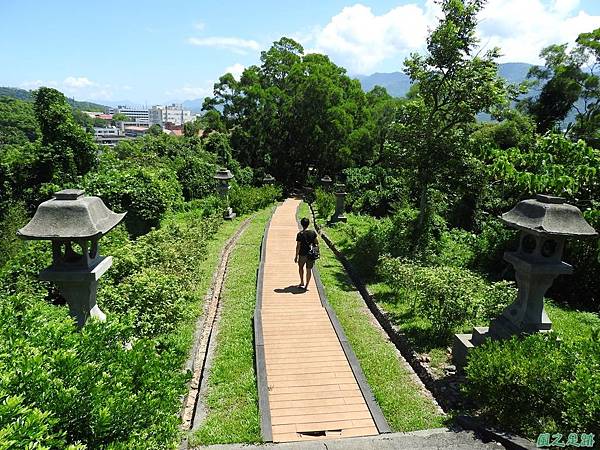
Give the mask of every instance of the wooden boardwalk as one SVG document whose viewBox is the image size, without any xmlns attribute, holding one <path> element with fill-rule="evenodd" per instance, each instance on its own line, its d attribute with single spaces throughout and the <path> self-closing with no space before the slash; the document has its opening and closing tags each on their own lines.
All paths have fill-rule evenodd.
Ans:
<svg viewBox="0 0 600 450">
<path fill-rule="evenodd" d="M 259 276 L 255 325 L 262 430 L 265 440 L 278 442 L 374 435 L 379 433 L 372 409 L 387 428 L 379 407 L 373 407 L 374 400 L 366 382 L 360 383 L 356 378 L 365 381 L 359 366 L 346 340 L 334 314 L 323 301 L 313 276 L 307 292 L 296 287 L 299 283 L 298 266 L 293 262 L 298 228 L 296 214 L 300 200 L 287 199 L 274 213 L 263 242 L 262 267 Z M 349 351 L 354 362 L 349 362 Z"/>
</svg>

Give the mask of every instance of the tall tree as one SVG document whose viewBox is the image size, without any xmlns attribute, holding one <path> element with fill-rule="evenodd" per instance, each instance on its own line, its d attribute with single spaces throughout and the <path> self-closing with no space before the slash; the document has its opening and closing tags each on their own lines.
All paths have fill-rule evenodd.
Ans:
<svg viewBox="0 0 600 450">
<path fill-rule="evenodd" d="M 412 54 L 405 62 L 406 70 L 412 81 L 418 85 L 411 93 L 412 98 L 400 107 L 388 139 L 387 158 L 393 166 L 405 168 L 412 173 L 413 187 L 419 206 L 418 231 L 422 231 L 430 210 L 430 188 L 440 188 L 451 189 L 470 159 L 468 140 L 470 129 L 476 120 L 476 114 L 482 111 L 489 111 L 495 106 L 506 102 L 506 83 L 498 77 L 496 59 L 499 55 L 499 50 L 494 48 L 481 55 L 476 52 L 478 41 L 475 36 L 476 16 L 484 4 L 484 0 L 438 0 L 444 16 L 427 38 L 427 55 Z"/>
<path fill-rule="evenodd" d="M 34 110 L 41 132 L 41 153 L 39 157 L 39 174 L 44 181 L 51 181 L 57 184 L 74 181 L 77 177 L 85 174 L 97 166 L 98 154 L 98 149 L 92 138 L 74 119 L 71 107 L 62 93 L 52 88 L 42 87 L 35 92 Z"/>
<path fill-rule="evenodd" d="M 371 157 L 375 148 L 367 112 L 368 104 L 358 81 L 349 79 L 343 68 L 336 66 L 325 55 L 313 54 L 304 55 L 303 47 L 293 40 L 284 37 L 273 44 L 271 48 L 261 53 L 261 65 L 247 68 L 238 82 L 230 73 L 222 76 L 214 88 L 214 97 L 206 100 L 202 108 L 214 115 L 221 108 L 223 121 L 230 132 L 235 158 L 243 164 L 270 172 L 279 180 L 289 185 L 297 181 L 303 181 L 311 164 L 325 172 L 335 173 L 354 163 L 363 163 Z"/>
<path fill-rule="evenodd" d="M 540 55 L 545 61 L 543 67 L 536 66 L 531 69 L 527 76 L 534 79 L 534 85 L 542 85 L 539 96 L 533 98 L 525 99 L 520 106 L 532 115 L 536 121 L 538 132 L 542 133 L 559 128 L 570 112 L 575 111 L 575 120 L 567 125 L 566 134 L 575 140 L 583 139 L 589 144 L 597 147 L 600 143 L 600 78 L 597 73 L 600 57 L 600 28 L 588 33 L 580 34 L 573 49 L 568 50 L 568 44 L 552 45 L 543 49 Z"/>
</svg>

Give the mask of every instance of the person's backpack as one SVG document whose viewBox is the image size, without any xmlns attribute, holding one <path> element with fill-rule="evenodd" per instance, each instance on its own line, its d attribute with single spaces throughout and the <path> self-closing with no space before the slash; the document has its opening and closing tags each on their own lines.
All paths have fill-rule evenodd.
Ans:
<svg viewBox="0 0 600 450">
<path fill-rule="evenodd" d="M 306 234 L 304 232 L 303 235 L 305 241 L 308 245 L 309 249 L 307 254 L 307 258 L 314 261 L 320 258 L 320 254 L 318 245 L 315 244 L 313 240 L 312 244 L 307 242 Z"/>
</svg>

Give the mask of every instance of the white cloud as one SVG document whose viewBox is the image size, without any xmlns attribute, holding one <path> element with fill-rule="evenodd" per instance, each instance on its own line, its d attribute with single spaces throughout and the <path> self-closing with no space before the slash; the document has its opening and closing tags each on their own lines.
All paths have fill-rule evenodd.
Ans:
<svg viewBox="0 0 600 450">
<path fill-rule="evenodd" d="M 590 31 L 600 26 L 600 16 L 592 16 L 583 11 L 574 12 L 578 5 L 578 1 L 568 0 L 557 0 L 553 2 L 543 2 L 539 0 L 490 0 L 486 7 L 480 15 L 479 34 L 483 45 L 488 48 L 498 46 L 504 55 L 500 60 L 504 62 L 511 61 L 519 62 L 540 63 L 539 54 L 544 47 L 556 43 L 573 43 L 580 33 Z"/>
<path fill-rule="evenodd" d="M 194 86 L 187 84 L 181 87 L 166 91 L 165 94 L 170 97 L 174 97 L 178 100 L 186 100 L 199 98 L 203 98 L 207 96 L 211 96 L 213 92 L 213 82 L 207 82 L 202 86 Z"/>
<path fill-rule="evenodd" d="M 77 77 L 69 76 L 63 81 L 63 85 L 70 88 L 77 89 L 89 87 L 97 84 L 93 82 L 86 77 Z"/>
<path fill-rule="evenodd" d="M 36 89 L 43 86 L 46 87 L 50 87 L 57 88 L 59 84 L 55 81 L 50 81 L 52 80 L 47 81 L 41 80 L 37 79 L 39 80 L 34 80 L 22 82 L 19 86 L 20 87 L 24 89 L 31 90 Z"/>
<path fill-rule="evenodd" d="M 245 69 L 245 66 L 240 63 L 236 63 L 226 68 L 225 69 L 224 73 L 231 73 L 236 80 L 239 80 L 242 74 Z"/>
<path fill-rule="evenodd" d="M 429 0 L 424 8 L 411 4 L 396 7 L 382 15 L 375 15 L 370 7 L 361 4 L 345 7 L 340 13 L 333 17 L 327 25 L 317 33 L 312 51 L 322 52 L 327 54 L 353 72 L 358 73 L 368 73 L 374 70 L 380 63 L 389 58 L 403 58 L 413 51 L 421 49 L 424 45 L 427 34 L 427 28 L 434 22 L 434 12 L 433 3 Z"/>
<path fill-rule="evenodd" d="M 299 33 L 300 41 L 307 48 L 306 53 L 312 52 L 327 53 L 337 63 L 348 68 L 351 73 L 371 73 L 387 62 L 393 62 L 399 70 L 403 67 L 403 59 L 412 52 L 424 52 L 428 30 L 436 26 L 441 10 L 432 0 L 426 0 L 425 5 L 409 4 L 396 7 L 380 15 L 376 15 L 370 7 L 361 4 L 345 7 L 322 28 L 314 31 L 309 35 Z M 480 14 L 478 32 L 483 48 L 500 47 L 504 56 L 501 61 L 539 63 L 539 53 L 545 46 L 555 43 L 573 42 L 579 34 L 600 27 L 600 16 L 593 16 L 580 9 L 578 0 L 490 0 Z"/>
<path fill-rule="evenodd" d="M 233 37 L 209 37 L 201 38 L 191 37 L 187 39 L 188 43 L 193 45 L 207 47 L 214 47 L 227 49 L 237 53 L 245 53 L 249 50 L 259 50 L 260 46 L 259 43 L 253 40 L 249 40 Z"/>
</svg>

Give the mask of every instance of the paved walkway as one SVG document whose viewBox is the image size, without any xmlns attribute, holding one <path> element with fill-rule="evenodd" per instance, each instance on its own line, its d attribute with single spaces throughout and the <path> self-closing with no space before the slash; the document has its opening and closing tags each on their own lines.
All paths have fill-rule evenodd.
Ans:
<svg viewBox="0 0 600 450">
<path fill-rule="evenodd" d="M 263 258 L 262 288 L 259 293 L 260 324 L 257 328 L 261 331 L 264 351 L 257 351 L 257 367 L 264 367 L 263 383 L 268 389 L 258 389 L 269 398 L 261 400 L 263 433 L 268 439 L 270 431 L 273 442 L 283 442 L 346 437 L 376 435 L 378 430 L 362 391 L 353 371 L 330 316 L 332 312 L 324 308 L 313 276 L 307 292 L 298 288 L 299 281 L 298 266 L 293 260 L 298 229 L 296 213 L 300 200 L 288 199 L 277 208 L 270 222 Z M 264 366 L 258 359 L 264 357 Z M 259 388 L 262 376 L 259 372 Z"/>
<path fill-rule="evenodd" d="M 456 432 L 443 429 L 433 429 L 407 433 L 396 433 L 367 437 L 358 437 L 353 439 L 335 440 L 330 440 L 326 442 L 298 442 L 274 445 L 274 444 L 249 445 L 245 444 L 237 444 L 217 445 L 199 448 L 210 450 L 494 450 L 503 449 L 504 447 L 494 442 L 485 443 L 480 440 L 470 431 L 462 431 Z"/>
</svg>

